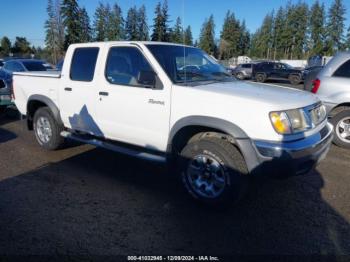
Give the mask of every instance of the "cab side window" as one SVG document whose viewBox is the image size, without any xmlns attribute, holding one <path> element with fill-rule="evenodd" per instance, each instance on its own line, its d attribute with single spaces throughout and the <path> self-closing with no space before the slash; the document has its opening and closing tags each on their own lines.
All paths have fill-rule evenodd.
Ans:
<svg viewBox="0 0 350 262">
<path fill-rule="evenodd" d="M 76 48 L 74 52 L 71 64 L 70 72 L 70 76 L 71 80 L 75 81 L 79 81 L 90 82 L 93 80 L 94 76 L 95 68 L 98 55 L 99 51 L 99 48 L 95 47 L 87 48 Z"/>
<path fill-rule="evenodd" d="M 349 60 L 343 64 L 337 69 L 333 75 L 333 76 L 337 77 L 341 77 L 350 78 L 350 60 Z"/>
<path fill-rule="evenodd" d="M 148 72 L 154 75 L 154 71 L 139 49 L 135 47 L 112 47 L 109 52 L 106 65 L 105 74 L 107 81 L 111 83 L 116 85 L 137 86 L 143 87 L 145 83 L 139 82 L 139 77 L 141 73 Z"/>
</svg>

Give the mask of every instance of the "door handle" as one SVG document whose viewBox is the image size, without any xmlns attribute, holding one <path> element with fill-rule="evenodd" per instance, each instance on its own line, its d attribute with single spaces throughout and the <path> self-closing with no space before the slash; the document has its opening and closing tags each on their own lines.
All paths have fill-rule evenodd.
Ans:
<svg viewBox="0 0 350 262">
<path fill-rule="evenodd" d="M 63 89 L 66 91 L 72 92 L 71 91 L 73 90 L 71 89 L 73 88 L 67 87 Z"/>
<path fill-rule="evenodd" d="M 107 96 L 110 94 L 107 92 L 99 92 L 99 95 L 102 96 Z"/>
</svg>

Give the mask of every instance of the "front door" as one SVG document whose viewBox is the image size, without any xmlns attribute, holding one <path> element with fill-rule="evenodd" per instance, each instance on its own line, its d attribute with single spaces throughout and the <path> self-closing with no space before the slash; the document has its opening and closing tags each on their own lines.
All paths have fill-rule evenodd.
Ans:
<svg viewBox="0 0 350 262">
<path fill-rule="evenodd" d="M 170 86 L 163 86 L 157 76 L 158 88 L 154 88 L 140 79 L 141 74 L 147 72 L 151 75 L 156 73 L 154 69 L 146 58 L 142 50 L 135 46 L 112 46 L 109 51 L 106 60 L 106 65 L 103 79 L 99 88 L 100 101 L 97 106 L 98 116 L 98 123 L 104 136 L 111 139 L 133 144 L 155 150 L 165 151 L 167 143 L 169 129 L 170 109 Z"/>
</svg>

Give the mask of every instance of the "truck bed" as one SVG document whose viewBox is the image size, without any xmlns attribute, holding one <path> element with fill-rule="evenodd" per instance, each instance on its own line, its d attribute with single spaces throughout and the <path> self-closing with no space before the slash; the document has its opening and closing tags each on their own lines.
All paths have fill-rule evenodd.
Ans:
<svg viewBox="0 0 350 262">
<path fill-rule="evenodd" d="M 32 96 L 38 95 L 43 96 L 50 98 L 57 106 L 58 100 L 58 95 L 61 77 L 61 71 L 42 71 L 40 72 L 17 72 L 13 74 L 13 89 L 15 97 L 15 102 L 17 107 L 21 114 L 26 115 L 27 111 L 27 105 L 28 99 Z"/>
</svg>

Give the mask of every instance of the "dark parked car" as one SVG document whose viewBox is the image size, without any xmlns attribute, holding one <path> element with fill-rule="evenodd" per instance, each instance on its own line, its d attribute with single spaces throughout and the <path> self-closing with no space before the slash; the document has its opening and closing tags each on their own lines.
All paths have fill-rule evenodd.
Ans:
<svg viewBox="0 0 350 262">
<path fill-rule="evenodd" d="M 296 69 L 289 65 L 284 63 L 276 62 L 263 62 L 257 64 L 253 66 L 253 76 L 257 82 L 265 82 L 265 81 L 270 79 L 277 80 L 289 80 L 291 84 L 296 85 L 303 81 L 303 71 L 298 69 Z"/>
<path fill-rule="evenodd" d="M 32 59 L 15 59 L 17 60 L 12 60 L 6 61 L 3 67 L 3 69 L 10 73 L 15 72 L 37 71 L 47 71 L 48 69 L 45 61 Z"/>
<path fill-rule="evenodd" d="M 2 113 L 9 105 L 13 105 L 11 97 L 11 88 L 12 78 L 11 74 L 8 73 L 3 70 L 0 70 L 0 113 Z"/>
<path fill-rule="evenodd" d="M 248 79 L 252 77 L 252 73 L 253 63 L 243 63 L 245 64 L 240 64 L 233 70 L 233 74 L 236 78 L 241 80 L 246 79 Z"/>
</svg>

